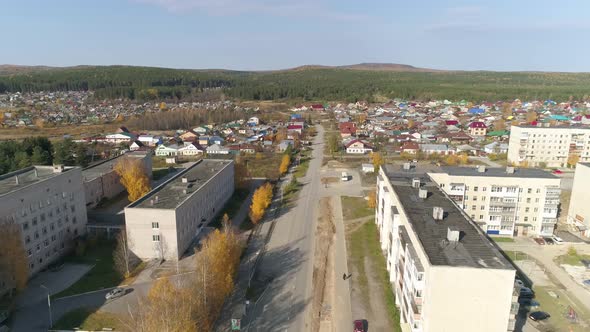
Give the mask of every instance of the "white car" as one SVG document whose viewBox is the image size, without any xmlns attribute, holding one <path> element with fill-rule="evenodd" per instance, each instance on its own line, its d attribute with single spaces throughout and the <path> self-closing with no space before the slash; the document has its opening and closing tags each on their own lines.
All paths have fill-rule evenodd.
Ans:
<svg viewBox="0 0 590 332">
<path fill-rule="evenodd" d="M 119 287 L 112 290 L 105 295 L 106 300 L 114 299 L 122 296 L 125 295 L 125 289 L 123 288 L 119 288 Z"/>
<path fill-rule="evenodd" d="M 553 241 L 557 244 L 564 244 L 564 241 L 559 237 L 555 235 L 554 235 L 551 237 Z"/>
</svg>

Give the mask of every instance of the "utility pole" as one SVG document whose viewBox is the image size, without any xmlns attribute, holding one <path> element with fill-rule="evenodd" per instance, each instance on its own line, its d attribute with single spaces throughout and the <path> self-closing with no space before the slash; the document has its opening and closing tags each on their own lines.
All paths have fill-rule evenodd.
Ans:
<svg viewBox="0 0 590 332">
<path fill-rule="evenodd" d="M 47 290 L 47 297 L 49 316 L 49 326 L 51 329 L 53 325 L 52 318 L 51 304 L 50 297 L 50 291 L 46 286 L 42 285 L 39 286 Z"/>
</svg>

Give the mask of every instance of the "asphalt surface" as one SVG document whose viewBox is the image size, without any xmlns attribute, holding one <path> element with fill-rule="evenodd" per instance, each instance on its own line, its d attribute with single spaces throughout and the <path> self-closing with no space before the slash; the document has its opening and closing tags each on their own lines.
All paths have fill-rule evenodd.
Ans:
<svg viewBox="0 0 590 332">
<path fill-rule="evenodd" d="M 324 142 L 324 129 L 320 126 L 316 126 L 318 135 L 314 138 L 312 156 L 306 176 L 298 180 L 304 184 L 296 202 L 291 208 L 284 208 L 276 219 L 276 223 L 271 237 L 259 267 L 259 274 L 270 280 L 267 287 L 250 314 L 253 319 L 249 331 L 309 331 L 311 327 L 311 313 L 314 244 L 319 201 L 320 171 L 323 156 Z"/>
</svg>

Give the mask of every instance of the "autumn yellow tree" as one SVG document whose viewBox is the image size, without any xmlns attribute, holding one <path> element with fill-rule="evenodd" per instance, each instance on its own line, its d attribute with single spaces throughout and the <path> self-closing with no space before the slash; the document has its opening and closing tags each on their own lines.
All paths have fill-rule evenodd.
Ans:
<svg viewBox="0 0 590 332">
<path fill-rule="evenodd" d="M 251 221 L 256 225 L 262 218 L 266 209 L 269 207 L 272 200 L 272 185 L 268 182 L 256 189 L 253 195 L 249 214 Z"/>
<path fill-rule="evenodd" d="M 575 167 L 578 162 L 579 162 L 580 156 L 576 154 L 573 154 L 569 156 L 567 160 L 567 164 L 571 167 Z"/>
<path fill-rule="evenodd" d="M 374 167 L 374 171 L 376 174 L 379 170 L 380 166 L 382 166 L 385 162 L 382 156 L 379 152 L 373 152 L 371 155 L 372 162 Z"/>
<path fill-rule="evenodd" d="M 509 103 L 506 102 L 502 104 L 502 115 L 505 117 L 511 116 L 512 114 L 512 105 Z"/>
<path fill-rule="evenodd" d="M 504 120 L 503 119 L 499 119 L 494 122 L 494 130 L 502 130 L 506 129 L 506 125 Z"/>
<path fill-rule="evenodd" d="M 369 208 L 374 209 L 376 206 L 376 190 L 371 190 L 368 194 L 368 198 L 367 205 Z"/>
<path fill-rule="evenodd" d="M 121 184 L 124 186 L 128 193 L 128 197 L 129 201 L 134 202 L 143 196 L 151 190 L 150 180 L 147 174 L 147 172 L 141 160 L 139 159 L 123 157 L 120 161 L 115 164 L 115 172 L 119 175 Z"/>
<path fill-rule="evenodd" d="M 283 175 L 286 173 L 290 164 L 290 158 L 289 154 L 284 154 L 281 161 L 279 169 L 280 174 Z"/>
<path fill-rule="evenodd" d="M 278 129 L 276 134 L 274 138 L 276 143 L 279 143 L 283 141 L 283 140 L 287 138 L 287 132 L 286 128 L 281 128 L 279 129 Z"/>
<path fill-rule="evenodd" d="M 528 123 L 533 122 L 537 120 L 538 116 L 536 112 L 531 110 L 532 111 L 527 112 L 526 115 L 526 120 Z"/>
<path fill-rule="evenodd" d="M 14 289 L 18 292 L 22 291 L 26 286 L 29 274 L 28 266 L 29 268 L 28 260 L 22 240 L 22 231 L 20 225 L 9 217 L 0 216 L 0 281 L 4 281 L 10 290 Z"/>
<path fill-rule="evenodd" d="M 410 129 L 414 128 L 415 124 L 414 120 L 413 119 L 409 119 L 407 123 L 407 127 Z"/>
</svg>

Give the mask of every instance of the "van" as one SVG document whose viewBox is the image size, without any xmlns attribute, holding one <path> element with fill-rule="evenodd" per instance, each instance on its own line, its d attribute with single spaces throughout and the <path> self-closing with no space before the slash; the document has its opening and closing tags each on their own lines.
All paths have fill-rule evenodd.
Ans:
<svg viewBox="0 0 590 332">
<path fill-rule="evenodd" d="M 349 179 L 347 172 L 342 172 L 341 176 L 341 180 L 344 181 L 348 181 Z"/>
</svg>

